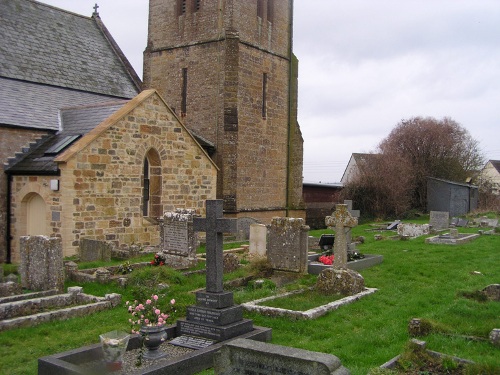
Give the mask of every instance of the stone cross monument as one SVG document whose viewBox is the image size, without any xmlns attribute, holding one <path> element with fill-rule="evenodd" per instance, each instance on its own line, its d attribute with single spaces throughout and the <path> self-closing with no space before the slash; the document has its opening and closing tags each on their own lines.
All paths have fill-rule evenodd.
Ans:
<svg viewBox="0 0 500 375">
<path fill-rule="evenodd" d="M 206 203 L 206 218 L 193 218 L 194 231 L 202 231 L 206 232 L 206 291 L 212 293 L 219 293 L 223 292 L 223 233 L 233 233 L 237 232 L 237 219 L 223 219 L 223 200 L 208 200 Z"/>
<path fill-rule="evenodd" d="M 346 228 L 351 228 L 357 226 L 357 218 L 354 217 L 349 213 L 347 204 L 337 204 L 336 209 L 332 214 L 332 215 L 325 218 L 326 227 L 335 231 L 336 235 L 334 243 L 334 258 L 333 269 L 347 268 L 347 237 L 345 231 Z"/>
</svg>

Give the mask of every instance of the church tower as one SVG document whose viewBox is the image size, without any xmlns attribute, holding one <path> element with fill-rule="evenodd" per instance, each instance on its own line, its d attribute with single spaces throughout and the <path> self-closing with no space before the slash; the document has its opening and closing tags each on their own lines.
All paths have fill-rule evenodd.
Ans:
<svg viewBox="0 0 500 375">
<path fill-rule="evenodd" d="M 292 51 L 293 19 L 293 0 L 150 0 L 148 44 L 144 54 L 144 83 L 146 88 L 155 88 L 205 147 L 219 168 L 217 191 L 218 198 L 224 200 L 224 211 L 234 217 L 252 217 L 268 222 L 273 216 L 288 216 L 303 217 L 302 188 L 303 140 L 297 120 L 297 61 Z"/>
</svg>

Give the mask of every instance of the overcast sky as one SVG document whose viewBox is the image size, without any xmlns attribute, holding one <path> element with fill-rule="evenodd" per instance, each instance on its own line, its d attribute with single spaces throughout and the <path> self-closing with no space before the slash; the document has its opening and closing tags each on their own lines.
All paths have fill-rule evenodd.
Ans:
<svg viewBox="0 0 500 375">
<path fill-rule="evenodd" d="M 500 160 L 500 0 L 294 0 L 294 51 L 299 60 L 299 120 L 304 139 L 304 182 L 339 182 L 352 153 L 375 151 L 377 146 L 401 120 L 417 116 L 450 117 L 467 129 L 480 145 L 487 159 Z M 90 16 L 97 1 L 101 18 L 140 76 L 142 76 L 142 56 L 147 37 L 148 0 L 44 0 L 41 1 L 80 14 Z"/>
</svg>

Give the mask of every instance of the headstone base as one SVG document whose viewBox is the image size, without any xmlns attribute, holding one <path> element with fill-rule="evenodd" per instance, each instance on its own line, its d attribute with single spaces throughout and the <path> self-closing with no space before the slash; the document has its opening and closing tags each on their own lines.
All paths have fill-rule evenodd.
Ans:
<svg viewBox="0 0 500 375">
<path fill-rule="evenodd" d="M 178 319 L 177 324 L 179 335 L 186 335 L 210 339 L 218 342 L 226 340 L 243 334 L 252 331 L 253 327 L 253 321 L 246 319 L 230 324 L 223 326 L 219 326 L 208 324 L 204 324 L 187 321 L 183 319 Z"/>
</svg>

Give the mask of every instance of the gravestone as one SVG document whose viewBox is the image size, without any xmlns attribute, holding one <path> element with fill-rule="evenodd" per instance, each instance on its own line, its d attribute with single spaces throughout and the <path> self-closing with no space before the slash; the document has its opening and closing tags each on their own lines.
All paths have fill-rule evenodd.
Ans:
<svg viewBox="0 0 500 375">
<path fill-rule="evenodd" d="M 348 251 L 353 252 L 357 251 L 356 250 L 356 244 L 353 244 L 352 241 L 351 229 L 352 228 L 349 227 L 345 228 L 346 234 L 346 242 Z M 347 206 L 347 209 L 351 216 L 359 220 L 360 215 L 360 211 L 358 210 L 353 210 L 353 201 L 351 200 L 344 200 L 344 204 L 348 205 Z"/>
<path fill-rule="evenodd" d="M 453 217 L 450 222 L 450 226 L 454 227 L 455 225 L 456 227 L 459 221 L 459 218 L 457 217 Z"/>
<path fill-rule="evenodd" d="M 268 244 L 267 255 L 269 263 L 273 269 L 288 272 L 307 273 L 308 257 L 307 258 L 308 248 L 308 235 L 309 227 L 304 224 L 304 219 L 300 218 L 280 217 L 274 217 L 268 227 Z"/>
<path fill-rule="evenodd" d="M 64 267 L 63 260 L 62 241 L 60 237 L 51 238 L 44 236 L 24 236 L 20 238 L 20 253 L 21 259 L 19 268 L 21 279 L 22 287 L 34 291 L 42 291 L 54 289 L 62 292 L 64 288 Z"/>
<path fill-rule="evenodd" d="M 437 230 L 448 229 L 449 225 L 449 212 L 445 211 L 430 211 L 430 218 L 429 225 L 431 226 L 432 230 Z"/>
<path fill-rule="evenodd" d="M 259 221 L 251 217 L 240 217 L 242 218 L 237 218 L 237 224 L 238 240 L 242 241 L 247 240 L 250 238 L 250 230 L 252 225 L 257 223 L 258 225 Z"/>
<path fill-rule="evenodd" d="M 401 222 L 400 220 L 396 220 L 394 221 L 387 226 L 386 230 L 396 230 L 398 226 Z"/>
<path fill-rule="evenodd" d="M 207 200 L 206 205 L 206 218 L 193 217 L 193 227 L 195 231 L 206 231 L 206 289 L 196 293 L 196 305 L 187 307 L 187 314 L 185 319 L 178 319 L 177 324 L 178 337 L 169 342 L 175 345 L 199 349 L 209 346 L 214 343 L 232 338 L 251 331 L 253 327 L 252 320 L 243 319 L 243 308 L 238 305 L 234 305 L 232 292 L 224 292 L 223 287 L 223 233 L 235 233 L 237 229 L 236 219 L 227 219 L 223 217 L 223 200 Z"/>
<path fill-rule="evenodd" d="M 326 226 L 330 229 L 334 230 L 336 233 L 334 245 L 334 260 L 333 267 L 334 269 L 347 268 L 347 238 L 345 228 L 351 228 L 357 225 L 357 218 L 354 217 L 349 213 L 347 204 L 337 204 L 336 209 L 331 216 L 326 217 L 325 220 Z"/>
<path fill-rule="evenodd" d="M 422 224 L 406 223 L 402 223 L 397 226 L 397 231 L 399 236 L 403 238 L 413 238 L 428 234 L 430 233 L 430 229 L 429 224 Z"/>
<path fill-rule="evenodd" d="M 112 245 L 104 241 L 85 238 L 80 240 L 79 252 L 80 261 L 84 262 L 103 261 L 109 262 L 111 259 Z"/>
<path fill-rule="evenodd" d="M 323 250 L 329 250 L 333 248 L 335 239 L 335 235 L 333 234 L 322 234 L 320 237 L 318 245 Z"/>
<path fill-rule="evenodd" d="M 227 344 L 223 345 L 221 349 L 216 355 L 214 359 L 214 374 L 219 375 L 314 375 L 346 375 L 350 374 L 349 370 L 342 366 L 341 361 L 335 356 L 328 354 L 272 344 L 257 342 L 252 340 L 242 339 L 236 339 Z"/>
<path fill-rule="evenodd" d="M 249 250 L 249 254 L 255 256 L 265 257 L 267 253 L 267 227 L 263 224 L 251 224 L 250 227 Z"/>
<path fill-rule="evenodd" d="M 165 259 L 165 263 L 169 266 L 178 269 L 183 269 L 192 267 L 197 264 L 197 260 L 196 251 L 198 243 L 198 238 L 193 228 L 193 220 L 195 216 L 195 210 L 189 209 L 176 209 L 176 212 L 165 212 L 160 222 L 160 245 L 161 253 Z"/>
<path fill-rule="evenodd" d="M 468 225 L 468 220 L 463 218 L 459 218 L 457 223 L 456 226 L 459 227 L 467 227 Z"/>
</svg>

